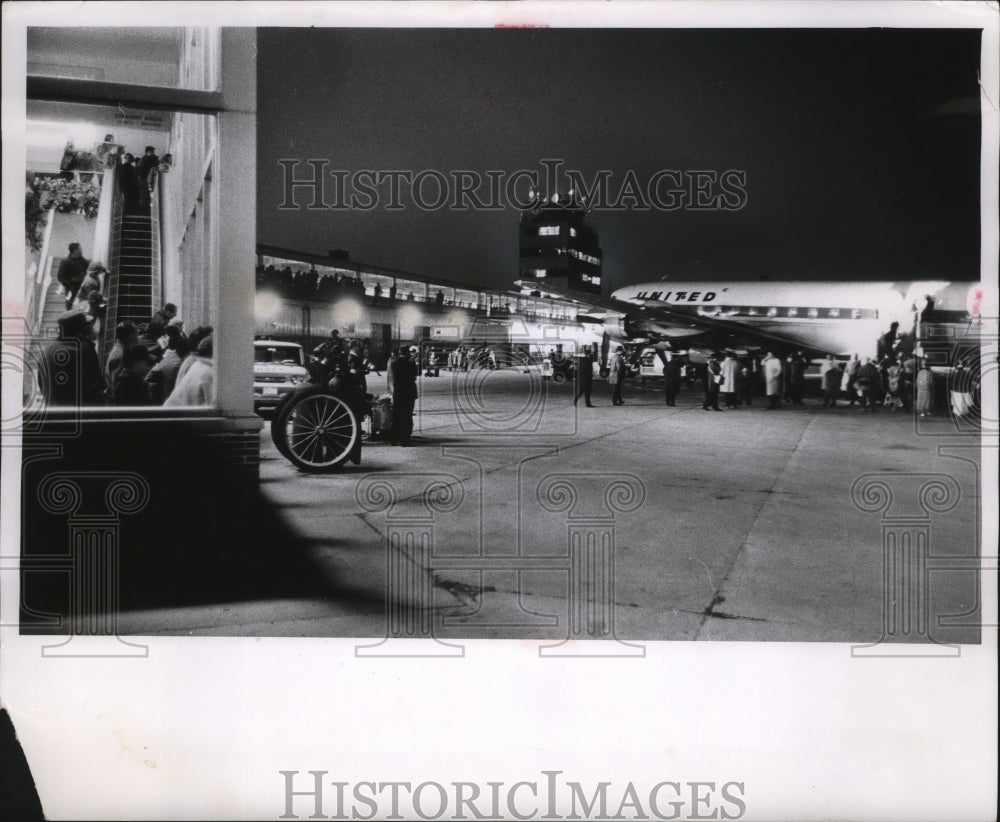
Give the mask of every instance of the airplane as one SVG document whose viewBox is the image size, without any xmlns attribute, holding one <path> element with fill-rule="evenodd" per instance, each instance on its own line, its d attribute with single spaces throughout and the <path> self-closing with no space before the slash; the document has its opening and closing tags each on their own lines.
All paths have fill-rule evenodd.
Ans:
<svg viewBox="0 0 1000 822">
<path fill-rule="evenodd" d="M 801 350 L 809 356 L 876 357 L 880 339 L 896 331 L 912 349 L 917 320 L 945 323 L 974 323 L 983 317 L 984 291 L 980 283 L 939 281 L 873 282 L 783 282 L 763 281 L 687 282 L 657 281 L 625 286 L 604 297 L 569 287 L 564 277 L 557 281 L 520 280 L 515 284 L 528 293 L 572 300 L 581 306 L 577 319 L 600 333 L 603 368 L 610 342 L 656 349 L 663 356 L 666 351 L 686 351 L 692 361 L 700 361 L 713 351 Z"/>
</svg>

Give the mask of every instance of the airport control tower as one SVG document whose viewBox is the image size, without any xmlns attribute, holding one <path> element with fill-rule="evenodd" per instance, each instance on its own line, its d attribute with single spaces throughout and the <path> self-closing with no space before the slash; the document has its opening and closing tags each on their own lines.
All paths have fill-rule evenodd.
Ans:
<svg viewBox="0 0 1000 822">
<path fill-rule="evenodd" d="M 548 197 L 537 195 L 534 203 L 521 214 L 519 230 L 519 278 L 522 282 L 537 281 L 539 290 L 557 286 L 575 291 L 597 295 L 602 294 L 602 254 L 596 232 L 585 223 L 586 210 L 571 192 L 562 198 L 557 192 Z"/>
</svg>

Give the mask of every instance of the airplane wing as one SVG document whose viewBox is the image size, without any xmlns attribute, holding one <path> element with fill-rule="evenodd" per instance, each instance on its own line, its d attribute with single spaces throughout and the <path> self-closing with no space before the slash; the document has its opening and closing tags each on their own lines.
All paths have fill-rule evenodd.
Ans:
<svg viewBox="0 0 1000 822">
<path fill-rule="evenodd" d="M 541 289 L 541 294 L 573 302 L 581 308 L 577 318 L 584 322 L 602 323 L 612 337 L 633 338 L 645 338 L 667 342 L 682 342 L 689 347 L 695 346 L 714 349 L 759 349 L 777 345 L 784 349 L 792 346 L 811 355 L 834 353 L 803 345 L 778 335 L 726 318 L 724 314 L 691 307 L 678 308 L 654 301 L 630 302 L 597 295 L 583 297 L 578 293 L 557 286 Z M 535 291 L 540 290 L 536 281 L 519 281 L 516 285 Z"/>
</svg>

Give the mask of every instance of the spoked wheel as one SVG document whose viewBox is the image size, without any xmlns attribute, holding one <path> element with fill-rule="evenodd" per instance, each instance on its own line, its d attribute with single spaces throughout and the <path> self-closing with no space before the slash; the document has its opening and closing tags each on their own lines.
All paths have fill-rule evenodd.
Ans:
<svg viewBox="0 0 1000 822">
<path fill-rule="evenodd" d="M 341 465 L 350 457 L 358 442 L 360 434 L 360 421 L 344 400 L 330 393 L 320 392 L 302 397 L 286 406 L 282 415 L 281 437 L 286 443 L 288 459 L 302 470 L 312 472 L 330 471 Z"/>
<path fill-rule="evenodd" d="M 287 413 L 295 396 L 295 392 L 289 392 L 283 396 L 272 412 L 270 423 L 270 432 L 274 443 L 278 450 L 286 459 L 290 459 L 290 454 L 287 439 L 285 435 L 284 423 L 287 418 Z"/>
</svg>

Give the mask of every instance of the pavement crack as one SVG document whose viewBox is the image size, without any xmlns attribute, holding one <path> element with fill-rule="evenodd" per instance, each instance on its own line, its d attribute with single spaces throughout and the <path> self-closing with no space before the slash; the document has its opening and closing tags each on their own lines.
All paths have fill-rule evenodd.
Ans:
<svg viewBox="0 0 1000 822">
<path fill-rule="evenodd" d="M 733 554 L 721 578 L 718 588 L 714 590 L 713 598 L 703 613 L 703 617 L 695 634 L 695 640 L 702 638 L 702 633 L 706 626 L 712 618 L 716 617 L 724 619 L 752 619 L 726 615 L 715 611 L 715 606 L 721 603 L 725 598 L 722 594 L 730 575 L 735 567 L 738 560 L 746 548 L 764 511 L 771 496 L 777 494 L 776 489 L 800 449 L 807 434 L 817 419 L 815 415 L 811 414 L 807 423 L 803 427 L 798 436 L 781 471 L 777 474 L 762 498 L 755 517 L 739 547 Z"/>
</svg>

